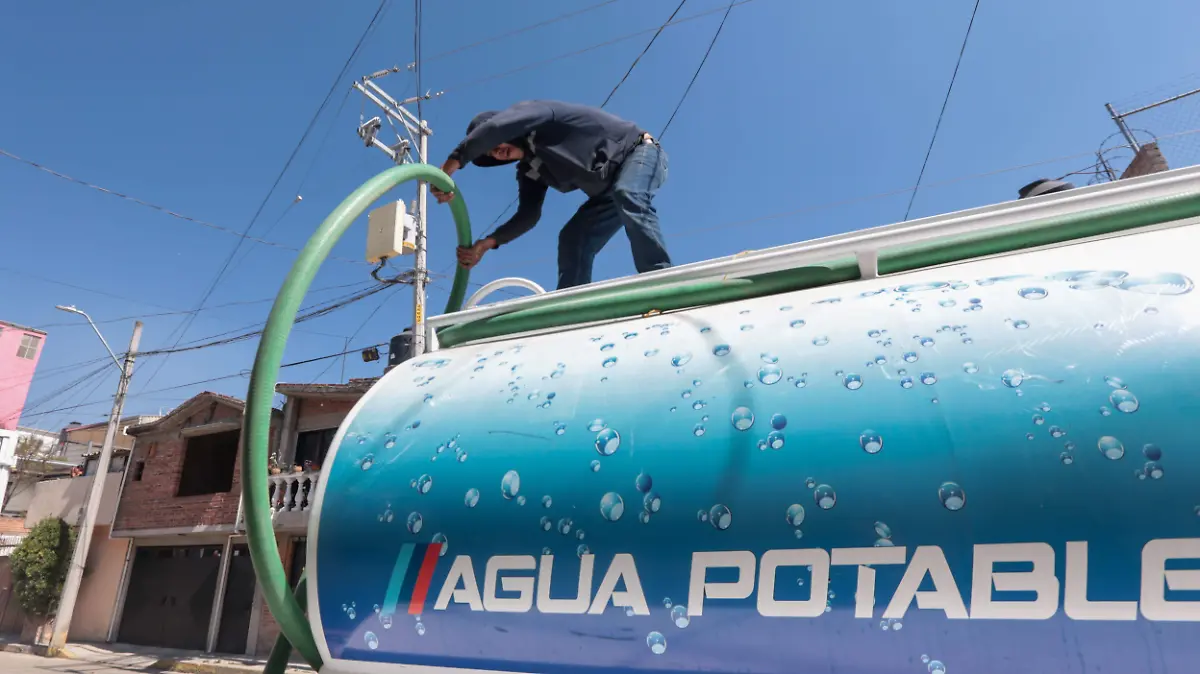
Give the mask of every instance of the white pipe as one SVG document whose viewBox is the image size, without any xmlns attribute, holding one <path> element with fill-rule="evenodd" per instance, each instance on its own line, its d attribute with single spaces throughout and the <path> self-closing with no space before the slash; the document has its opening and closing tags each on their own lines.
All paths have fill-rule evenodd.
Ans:
<svg viewBox="0 0 1200 674">
<path fill-rule="evenodd" d="M 498 290 L 509 287 L 519 287 L 527 289 L 533 292 L 536 296 L 546 292 L 543 287 L 532 281 L 518 277 L 507 277 L 494 280 L 484 285 L 469 298 L 464 305 L 463 309 L 465 310 L 473 308 L 481 301 L 489 295 Z"/>
<path fill-rule="evenodd" d="M 1122 205 L 1150 199 L 1200 192 L 1200 167 L 1190 167 L 1117 182 L 1084 187 L 1025 200 L 1002 203 L 839 235 L 645 273 L 552 292 L 532 297 L 517 298 L 500 304 L 481 306 L 428 318 L 425 323 L 438 327 L 469 322 L 508 312 L 535 306 L 551 295 L 558 298 L 599 290 L 643 285 L 653 280 L 679 282 L 721 276 L 737 277 L 790 269 L 857 255 L 887 247 L 910 245 L 964 234 L 1003 229 L 1033 220 L 1078 212 L 1082 210 Z"/>
</svg>

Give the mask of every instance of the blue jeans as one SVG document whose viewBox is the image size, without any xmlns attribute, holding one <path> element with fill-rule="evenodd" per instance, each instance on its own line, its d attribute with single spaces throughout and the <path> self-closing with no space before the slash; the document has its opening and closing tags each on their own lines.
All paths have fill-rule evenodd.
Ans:
<svg viewBox="0 0 1200 674">
<path fill-rule="evenodd" d="M 668 177 L 668 156 L 657 143 L 647 143 L 643 141 L 624 160 L 612 185 L 608 191 L 585 202 L 560 231 L 558 249 L 558 289 L 591 283 L 594 259 L 619 229 L 624 228 L 630 242 L 636 270 L 640 273 L 671 267 L 671 260 L 666 250 L 655 207 L 651 204 L 654 195 Z"/>
</svg>

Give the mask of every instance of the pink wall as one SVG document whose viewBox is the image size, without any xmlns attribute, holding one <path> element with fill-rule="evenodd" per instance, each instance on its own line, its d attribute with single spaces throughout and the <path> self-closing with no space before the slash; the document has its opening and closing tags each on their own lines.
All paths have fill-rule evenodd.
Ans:
<svg viewBox="0 0 1200 674">
<path fill-rule="evenodd" d="M 2 321 L 0 321 L 0 429 L 15 430 L 24 407 L 31 382 L 39 359 L 45 344 L 45 333 Z M 26 334 L 38 338 L 36 352 L 32 354 L 32 359 L 19 356 L 23 339 Z"/>
</svg>

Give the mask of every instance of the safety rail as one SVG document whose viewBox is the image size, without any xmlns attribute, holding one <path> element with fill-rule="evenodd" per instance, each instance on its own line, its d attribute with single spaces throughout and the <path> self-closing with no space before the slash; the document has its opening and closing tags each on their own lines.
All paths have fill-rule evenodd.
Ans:
<svg viewBox="0 0 1200 674">
<path fill-rule="evenodd" d="M 494 280 L 484 285 L 467 300 L 464 306 L 464 310 L 475 307 L 478 303 L 496 291 L 507 288 L 518 287 L 530 290 L 537 296 L 546 292 L 542 286 L 530 280 L 518 277 L 506 277 Z"/>
<path fill-rule="evenodd" d="M 270 475 L 268 493 L 272 513 L 277 516 L 281 513 L 308 512 L 312 507 L 312 499 L 315 497 L 320 471 L 306 471 L 302 472 L 282 473 Z"/>
</svg>

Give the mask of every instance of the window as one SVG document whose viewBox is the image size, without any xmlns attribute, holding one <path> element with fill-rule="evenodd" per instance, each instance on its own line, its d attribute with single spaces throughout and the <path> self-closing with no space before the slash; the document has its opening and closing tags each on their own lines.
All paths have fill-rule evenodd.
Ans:
<svg viewBox="0 0 1200 674">
<path fill-rule="evenodd" d="M 17 357 L 32 360 L 36 357 L 41 338 L 34 335 L 24 334 L 17 351 Z"/>
<path fill-rule="evenodd" d="M 307 466 L 306 461 L 318 465 L 322 465 L 338 428 L 329 428 L 298 433 L 296 450 L 293 465 L 300 466 Z"/>
<path fill-rule="evenodd" d="M 238 450 L 240 430 L 229 431 L 187 438 L 183 466 L 176 495 L 181 497 L 229 492 L 232 488 L 234 471 Z"/>
<path fill-rule="evenodd" d="M 145 465 L 145 461 L 137 461 L 134 466 L 132 481 L 142 481 L 144 473 Z"/>
<path fill-rule="evenodd" d="M 127 455 L 121 455 L 111 456 L 108 473 L 119 473 L 124 470 L 127 462 Z M 99 456 L 86 459 L 84 474 L 86 476 L 95 474 L 98 468 L 99 460 Z"/>
<path fill-rule="evenodd" d="M 297 537 L 294 541 L 288 573 L 288 583 L 290 588 L 295 588 L 299 581 L 301 575 L 304 571 L 306 567 L 307 547 L 307 541 L 306 537 Z"/>
</svg>

